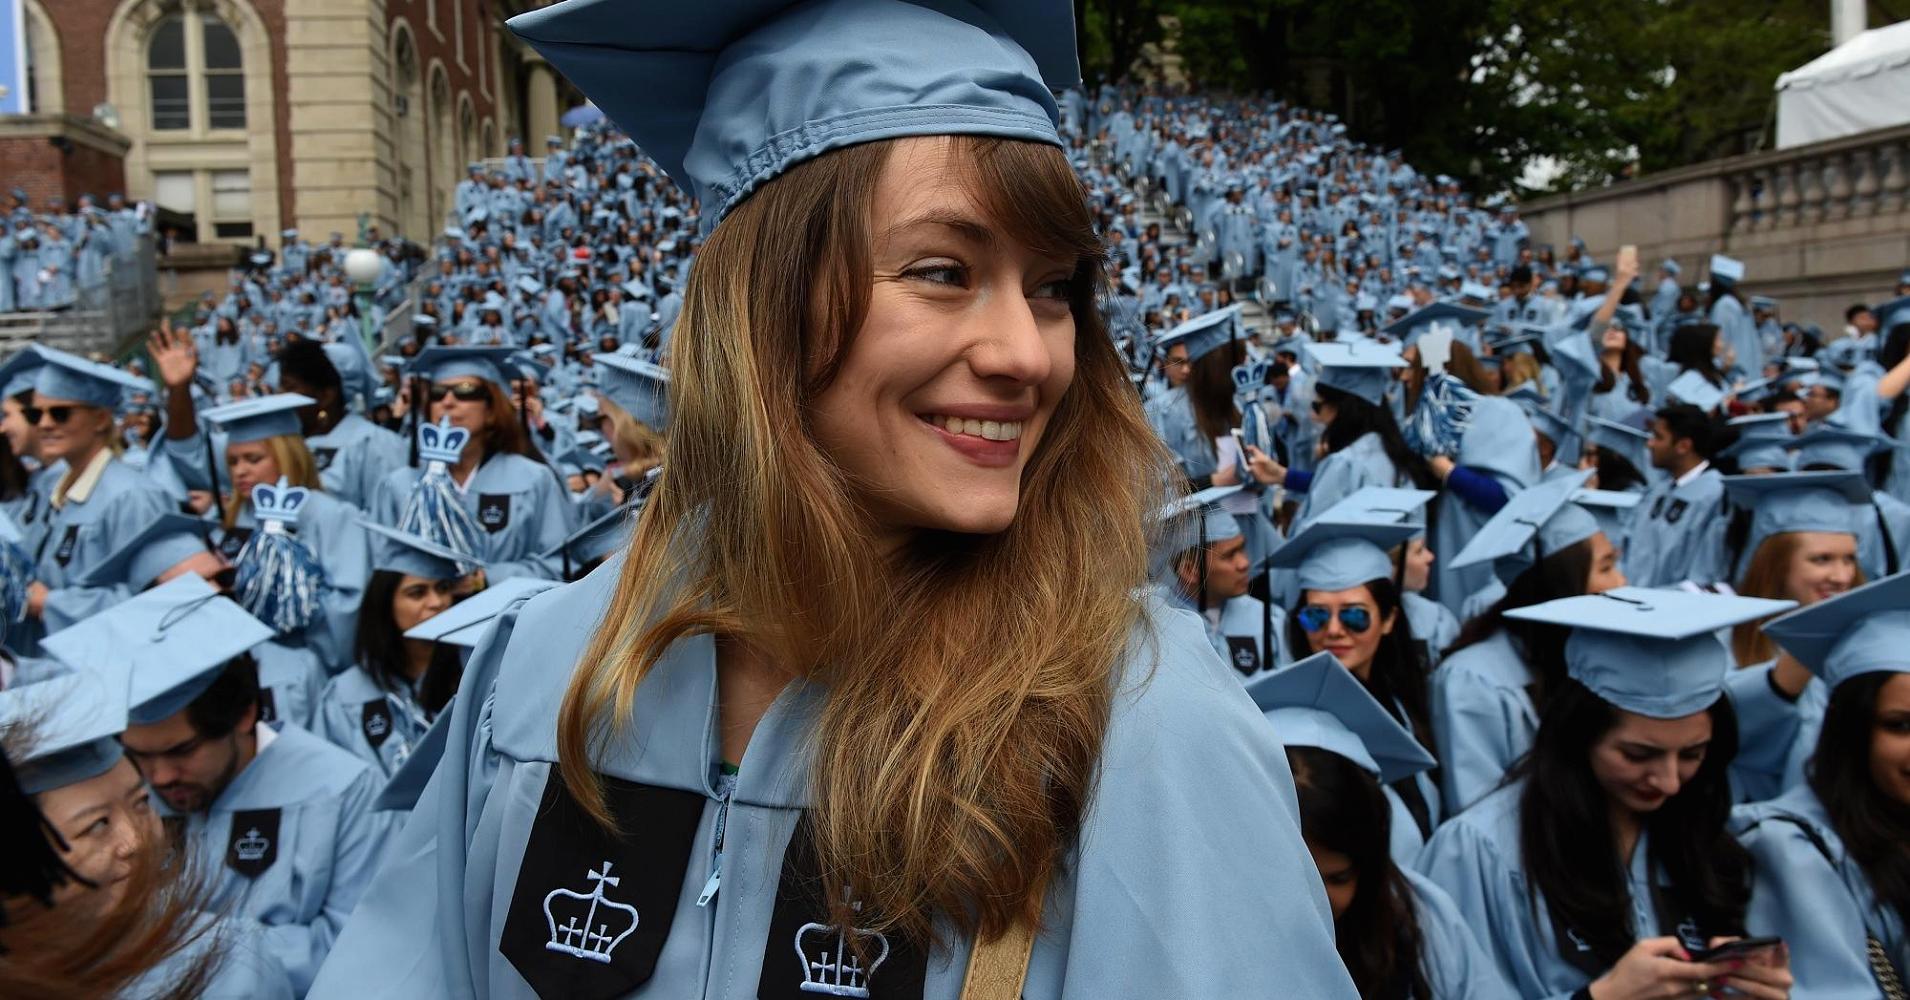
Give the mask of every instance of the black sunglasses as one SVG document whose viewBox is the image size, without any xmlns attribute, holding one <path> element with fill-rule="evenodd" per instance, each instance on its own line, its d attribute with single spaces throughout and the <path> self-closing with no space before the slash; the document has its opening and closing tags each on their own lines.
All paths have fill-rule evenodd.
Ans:
<svg viewBox="0 0 1910 1000">
<path fill-rule="evenodd" d="M 1335 616 L 1335 609 L 1319 605 L 1307 605 L 1298 610 L 1297 617 L 1304 631 L 1314 633 L 1323 631 Z M 1371 611 L 1365 607 L 1355 605 L 1338 609 L 1338 617 L 1342 625 L 1351 633 L 1363 633 L 1372 627 L 1373 619 Z"/>
<path fill-rule="evenodd" d="M 79 407 L 67 405 L 59 405 L 48 407 L 22 407 L 22 415 L 29 424 L 36 425 L 41 423 L 43 417 L 50 417 L 52 422 L 56 425 L 65 425 L 77 411 Z"/>
<path fill-rule="evenodd" d="M 448 394 L 457 400 L 466 402 L 483 400 L 489 398 L 482 382 L 475 381 L 465 381 L 450 383 L 431 383 L 429 391 L 429 399 L 437 400 Z"/>
</svg>

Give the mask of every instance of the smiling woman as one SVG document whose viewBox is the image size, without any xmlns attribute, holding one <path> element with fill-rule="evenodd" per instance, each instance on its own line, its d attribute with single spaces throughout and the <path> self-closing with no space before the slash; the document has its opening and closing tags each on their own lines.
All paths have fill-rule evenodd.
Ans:
<svg viewBox="0 0 1910 1000">
<path fill-rule="evenodd" d="M 414 814 L 411 871 L 438 882 L 436 904 L 420 906 L 419 883 L 373 889 L 338 942 L 313 996 L 356 994 L 793 997 L 816 991 L 889 997 L 1352 996 L 1331 944 L 1329 909 L 1300 837 L 1285 755 L 1192 616 L 1168 610 L 1145 588 L 1155 508 L 1178 485 L 1095 307 L 1104 253 L 1058 134 L 1051 88 L 1076 79 L 1070 5 L 1057 0 L 934 4 L 881 0 L 658 6 L 633 20 L 627 2 L 572 0 L 514 19 L 519 30 L 699 199 L 707 228 L 672 336 L 667 461 L 624 555 L 577 584 L 509 610 L 468 664 L 439 771 Z M 561 906 L 591 899 L 623 929 L 565 939 Z M 417 940 L 442 942 L 441 961 L 417 961 Z"/>
</svg>

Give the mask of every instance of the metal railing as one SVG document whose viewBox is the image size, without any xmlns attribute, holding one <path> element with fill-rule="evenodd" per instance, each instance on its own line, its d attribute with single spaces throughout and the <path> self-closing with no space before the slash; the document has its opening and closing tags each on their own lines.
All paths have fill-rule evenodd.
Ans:
<svg viewBox="0 0 1910 1000">
<path fill-rule="evenodd" d="M 139 236 L 132 252 L 108 257 L 101 280 L 78 287 L 74 304 L 59 310 L 0 313 L 0 354 L 9 354 L 28 343 L 38 343 L 79 354 L 117 356 L 125 345 L 144 335 L 161 309 L 155 240 L 150 234 Z"/>
</svg>

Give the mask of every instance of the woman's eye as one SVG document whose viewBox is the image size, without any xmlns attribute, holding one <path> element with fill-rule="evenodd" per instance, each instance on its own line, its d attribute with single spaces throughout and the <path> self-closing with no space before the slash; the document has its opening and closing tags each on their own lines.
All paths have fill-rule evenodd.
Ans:
<svg viewBox="0 0 1910 1000">
<path fill-rule="evenodd" d="M 966 270 L 958 265 L 931 265 L 908 271 L 905 276 L 914 279 L 960 287 L 966 284 Z"/>
<path fill-rule="evenodd" d="M 1072 299 L 1073 279 L 1058 279 L 1042 285 L 1037 289 L 1037 297 L 1067 300 Z"/>
<path fill-rule="evenodd" d="M 1648 762 L 1654 758 L 1656 754 L 1649 751 L 1631 750 L 1625 750 L 1621 752 L 1623 756 L 1629 763 L 1640 764 Z"/>
</svg>

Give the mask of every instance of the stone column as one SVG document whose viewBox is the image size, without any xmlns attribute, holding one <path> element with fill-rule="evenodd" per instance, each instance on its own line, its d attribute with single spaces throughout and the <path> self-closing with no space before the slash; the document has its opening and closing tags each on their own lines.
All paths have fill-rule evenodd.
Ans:
<svg viewBox="0 0 1910 1000">
<path fill-rule="evenodd" d="M 399 230 L 396 130 L 386 30 L 386 0 L 285 0 L 288 109 L 296 225 L 316 240 L 335 230 L 355 241 L 361 212 L 387 236 Z"/>
<path fill-rule="evenodd" d="M 556 72 L 540 57 L 531 54 L 525 59 L 524 70 L 527 77 L 525 119 L 530 134 L 523 137 L 526 150 L 542 154 L 545 136 L 558 134 L 560 110 L 558 104 Z"/>
</svg>

